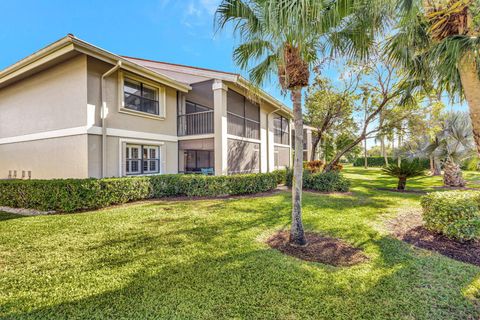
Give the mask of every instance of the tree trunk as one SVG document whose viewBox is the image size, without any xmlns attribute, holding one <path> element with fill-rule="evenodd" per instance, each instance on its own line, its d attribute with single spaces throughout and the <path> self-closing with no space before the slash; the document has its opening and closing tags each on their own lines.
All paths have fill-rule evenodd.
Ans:
<svg viewBox="0 0 480 320">
<path fill-rule="evenodd" d="M 364 166 L 366 170 L 368 167 L 368 162 L 367 145 L 367 139 L 365 139 L 364 144 Z"/>
<path fill-rule="evenodd" d="M 466 185 L 466 181 L 463 178 L 461 169 L 459 165 L 455 163 L 449 158 L 445 163 L 444 166 L 444 185 L 450 187 L 463 187 Z"/>
<path fill-rule="evenodd" d="M 460 61 L 459 71 L 464 92 L 469 108 L 469 112 L 472 124 L 473 134 L 478 156 L 480 157 L 480 80 L 477 67 L 472 54 L 466 54 Z"/>
<path fill-rule="evenodd" d="M 406 177 L 399 177 L 398 185 L 397 186 L 397 190 L 399 190 L 404 191 L 406 187 L 406 183 L 407 179 Z"/>
<path fill-rule="evenodd" d="M 352 142 L 349 146 L 345 147 L 342 151 L 338 152 L 334 157 L 325 167 L 323 171 L 327 172 L 331 171 L 334 166 L 338 163 L 342 156 L 351 150 L 360 143 L 362 142 L 365 137 L 364 133 L 362 135 Z"/>
<path fill-rule="evenodd" d="M 440 167 L 438 161 L 437 162 L 433 156 L 430 156 L 430 169 L 431 173 L 433 176 L 437 176 L 441 175 L 441 172 Z"/>
<path fill-rule="evenodd" d="M 386 136 L 382 135 L 380 141 L 381 145 L 382 155 L 384 157 L 385 165 L 388 166 L 389 162 L 388 164 L 388 160 L 385 144 L 385 137 Z"/>
<path fill-rule="evenodd" d="M 315 160 L 316 152 L 318 146 L 321 139 L 321 137 L 316 134 L 315 133 L 315 137 L 312 143 L 312 151 L 310 159 L 310 161 L 314 161 Z"/>
<path fill-rule="evenodd" d="M 295 143 L 294 168 L 292 191 L 292 222 L 289 240 L 291 244 L 298 245 L 305 245 L 307 241 L 306 240 L 302 220 L 302 195 L 303 173 L 303 120 L 301 100 L 302 98 L 302 88 L 296 88 L 291 90 L 291 97 L 293 104 L 294 121 L 295 135 L 294 139 Z"/>
</svg>

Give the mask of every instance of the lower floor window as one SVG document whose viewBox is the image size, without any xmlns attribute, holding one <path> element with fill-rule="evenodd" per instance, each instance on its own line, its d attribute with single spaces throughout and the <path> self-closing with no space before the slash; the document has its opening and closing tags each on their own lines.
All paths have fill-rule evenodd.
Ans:
<svg viewBox="0 0 480 320">
<path fill-rule="evenodd" d="M 151 174 L 160 172 L 159 166 L 160 167 L 159 146 L 137 145 L 126 144 L 126 174 L 128 175 Z"/>
</svg>

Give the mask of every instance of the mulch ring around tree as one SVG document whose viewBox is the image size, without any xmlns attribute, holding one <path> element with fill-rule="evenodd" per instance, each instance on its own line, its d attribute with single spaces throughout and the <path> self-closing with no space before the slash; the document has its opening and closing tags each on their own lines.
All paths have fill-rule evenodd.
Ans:
<svg viewBox="0 0 480 320">
<path fill-rule="evenodd" d="M 290 256 L 292 256 L 306 261 L 315 262 L 337 266 L 352 266 L 367 261 L 368 258 L 361 249 L 353 247 L 344 241 L 337 239 L 323 236 L 317 233 L 309 232 L 305 233 L 308 244 L 305 246 L 293 246 L 288 243 L 289 235 L 289 231 L 278 231 L 265 241 L 270 247 Z"/>
<path fill-rule="evenodd" d="M 424 228 L 420 209 L 412 210 L 402 213 L 395 218 L 386 223 L 387 227 L 392 234 L 397 238 L 416 247 L 436 252 L 453 259 L 475 265 L 480 266 L 480 241 L 475 241 L 461 242 L 450 239 L 440 234 L 428 230 Z"/>
</svg>

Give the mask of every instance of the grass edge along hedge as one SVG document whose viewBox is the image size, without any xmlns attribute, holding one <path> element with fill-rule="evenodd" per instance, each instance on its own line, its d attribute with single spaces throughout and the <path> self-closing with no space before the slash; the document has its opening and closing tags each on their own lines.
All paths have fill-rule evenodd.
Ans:
<svg viewBox="0 0 480 320">
<path fill-rule="evenodd" d="M 0 206 L 40 210 L 44 211 L 71 212 L 86 210 L 98 209 L 112 205 L 147 199 L 181 196 L 194 197 L 241 195 L 271 191 L 277 187 L 278 174 L 273 173 L 257 173 L 226 176 L 187 175 L 177 174 L 171 174 L 150 176 L 95 179 L 16 180 L 8 180 L 0 181 Z"/>
<path fill-rule="evenodd" d="M 480 192 L 476 191 L 448 191 L 446 192 L 436 192 L 427 194 L 421 198 L 421 203 L 423 211 L 423 219 L 425 223 L 425 227 L 429 230 L 441 233 L 450 238 L 462 241 L 472 240 L 480 238 Z"/>
</svg>

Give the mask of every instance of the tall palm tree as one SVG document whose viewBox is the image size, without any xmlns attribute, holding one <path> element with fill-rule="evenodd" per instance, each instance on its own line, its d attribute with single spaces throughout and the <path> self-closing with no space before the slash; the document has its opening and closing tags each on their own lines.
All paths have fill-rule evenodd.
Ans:
<svg viewBox="0 0 480 320">
<path fill-rule="evenodd" d="M 283 91 L 289 91 L 293 105 L 295 137 L 294 154 L 294 175 L 292 191 L 292 223 L 290 235 L 290 244 L 305 245 L 306 241 L 302 220 L 302 213 L 303 143 L 302 90 L 309 85 L 310 73 L 319 55 L 326 52 L 365 55 L 376 29 L 384 25 L 385 19 L 380 18 L 386 7 L 381 5 L 390 0 L 277 0 L 223 0 L 216 12 L 216 21 L 220 29 L 231 23 L 241 43 L 235 48 L 233 56 L 237 65 L 248 70 L 250 80 L 258 86 L 276 72 Z"/>
<path fill-rule="evenodd" d="M 476 0 L 401 0 L 400 5 L 398 31 L 391 39 L 389 50 L 391 57 L 397 62 L 404 66 L 408 72 L 407 83 L 411 90 L 421 88 L 430 90 L 432 85 L 440 92 L 446 91 L 453 97 L 465 98 L 469 107 L 473 133 L 478 155 L 480 156 L 480 17 L 480 3 Z"/>
</svg>

